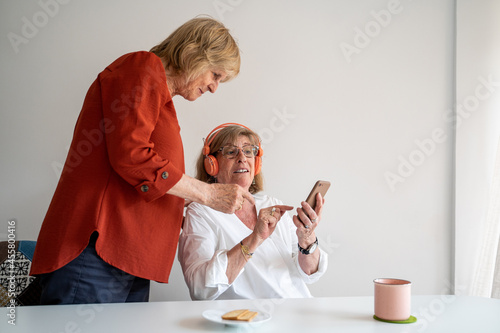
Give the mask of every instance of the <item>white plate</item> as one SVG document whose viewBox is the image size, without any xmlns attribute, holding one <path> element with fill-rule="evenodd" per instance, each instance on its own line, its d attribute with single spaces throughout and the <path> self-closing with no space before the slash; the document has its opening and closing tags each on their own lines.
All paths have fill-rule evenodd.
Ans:
<svg viewBox="0 0 500 333">
<path fill-rule="evenodd" d="M 208 320 L 214 322 L 234 326 L 253 326 L 259 325 L 271 319 L 271 314 L 251 309 L 249 310 L 252 311 L 258 312 L 258 314 L 251 322 L 244 321 L 230 320 L 226 320 L 222 319 L 222 315 L 232 310 L 211 309 L 213 310 L 207 310 L 202 313 L 203 317 Z"/>
</svg>

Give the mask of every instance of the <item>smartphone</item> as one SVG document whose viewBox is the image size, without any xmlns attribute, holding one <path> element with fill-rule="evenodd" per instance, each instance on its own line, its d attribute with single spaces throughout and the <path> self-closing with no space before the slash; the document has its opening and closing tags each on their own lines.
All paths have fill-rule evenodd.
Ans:
<svg viewBox="0 0 500 333">
<path fill-rule="evenodd" d="M 321 193 L 321 194 L 323 198 L 326 194 L 330 186 L 330 182 L 328 181 L 324 181 L 320 180 L 315 183 L 315 184 L 312 189 L 307 198 L 306 201 L 313 209 L 315 209 L 316 199 L 316 197 L 317 193 Z"/>
</svg>

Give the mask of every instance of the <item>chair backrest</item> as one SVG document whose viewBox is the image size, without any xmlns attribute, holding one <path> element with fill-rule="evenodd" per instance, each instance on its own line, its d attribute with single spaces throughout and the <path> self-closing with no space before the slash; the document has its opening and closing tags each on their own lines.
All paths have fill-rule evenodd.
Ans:
<svg viewBox="0 0 500 333">
<path fill-rule="evenodd" d="M 3 307 L 13 303 L 17 306 L 22 305 L 36 305 L 40 304 L 41 287 L 38 278 L 29 275 L 31 264 L 36 243 L 35 241 L 20 240 L 22 241 L 4 241 L 0 242 L 0 306 Z"/>
</svg>

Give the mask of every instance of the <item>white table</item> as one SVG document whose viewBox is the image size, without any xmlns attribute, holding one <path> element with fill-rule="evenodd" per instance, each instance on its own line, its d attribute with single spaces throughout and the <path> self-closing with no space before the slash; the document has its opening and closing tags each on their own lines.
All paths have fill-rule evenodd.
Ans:
<svg viewBox="0 0 500 333">
<path fill-rule="evenodd" d="M 8 322 L 9 308 L 0 308 L 0 332 L 59 333 L 79 333 L 90 332 L 94 333 L 133 332 L 171 332 L 175 333 L 190 332 L 269 332 L 278 333 L 299 332 L 303 333 L 332 332 L 365 332 L 401 333 L 406 332 L 475 333 L 500 332 L 500 300 L 475 297 L 435 295 L 436 296 L 412 296 L 412 314 L 419 318 L 416 324 L 391 324 L 373 320 L 373 297 L 330 297 L 307 299 L 287 299 L 212 301 L 160 302 L 124 304 L 43 306 L 19 307 L 15 309 L 16 325 L 12 326 Z M 257 327 L 233 327 L 211 322 L 201 316 L 206 309 L 218 309 L 229 310 L 238 308 L 250 308 L 271 313 L 272 319 Z"/>
</svg>

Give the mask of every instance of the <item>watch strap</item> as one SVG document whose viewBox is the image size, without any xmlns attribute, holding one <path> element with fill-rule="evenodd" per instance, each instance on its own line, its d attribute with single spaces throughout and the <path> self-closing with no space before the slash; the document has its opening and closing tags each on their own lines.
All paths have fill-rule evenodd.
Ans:
<svg viewBox="0 0 500 333">
<path fill-rule="evenodd" d="M 300 245 L 301 244 L 298 244 L 298 248 L 301 253 L 306 255 L 310 254 L 315 251 L 310 251 L 310 249 L 314 246 L 312 245 L 316 245 L 316 247 L 313 249 L 315 250 L 317 246 L 318 244 L 318 239 L 317 236 L 315 242 L 310 245 L 307 249 L 302 248 Z"/>
</svg>

